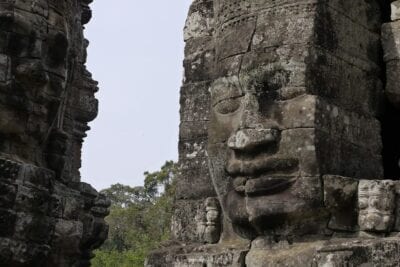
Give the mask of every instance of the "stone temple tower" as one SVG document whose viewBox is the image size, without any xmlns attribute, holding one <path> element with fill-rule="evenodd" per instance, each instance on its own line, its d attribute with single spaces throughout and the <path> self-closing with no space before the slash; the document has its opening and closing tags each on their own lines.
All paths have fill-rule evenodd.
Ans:
<svg viewBox="0 0 400 267">
<path fill-rule="evenodd" d="M 400 50 L 400 1 L 368 0 L 194 0 L 191 6 L 184 32 L 186 44 L 184 66 L 185 72 L 181 95 L 181 117 L 179 151 L 180 172 L 177 185 L 174 217 L 172 223 L 173 239 L 170 247 L 154 251 L 147 260 L 146 266 L 248 266 L 400 266 L 400 260 L 400 146 L 398 125 L 400 118 L 399 54 Z"/>
<path fill-rule="evenodd" d="M 108 213 L 109 202 L 89 185 L 80 181 L 81 151 L 83 139 L 89 129 L 87 123 L 96 117 L 98 103 L 94 96 L 98 88 L 85 66 L 88 42 L 83 35 L 83 26 L 91 19 L 91 11 L 88 6 L 91 0 L 2 0 L 0 4 L 0 266 L 8 267 L 61 266 L 89 266 L 92 250 L 100 246 L 107 236 L 108 228 L 103 219 Z"/>
</svg>

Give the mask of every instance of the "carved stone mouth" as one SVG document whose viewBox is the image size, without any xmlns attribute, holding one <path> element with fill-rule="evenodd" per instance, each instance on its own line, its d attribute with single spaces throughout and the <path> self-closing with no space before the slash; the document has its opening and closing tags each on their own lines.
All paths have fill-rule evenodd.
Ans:
<svg viewBox="0 0 400 267">
<path fill-rule="evenodd" d="M 281 173 L 283 172 L 287 174 L 288 173 L 293 171 L 297 168 L 299 163 L 297 159 L 293 158 L 269 157 L 261 157 L 249 160 L 245 160 L 231 159 L 228 164 L 226 170 L 232 177 L 245 176 L 255 176 L 261 174 L 273 173 L 277 172 Z"/>
<path fill-rule="evenodd" d="M 253 195 L 257 194 L 268 195 L 275 194 L 283 191 L 287 189 L 292 186 L 293 183 L 297 180 L 296 178 L 282 177 L 263 177 L 261 178 L 253 179 L 247 180 L 247 181 L 244 188 L 247 195 Z"/>
<path fill-rule="evenodd" d="M 298 179 L 292 177 L 282 176 L 276 177 L 264 176 L 262 177 L 249 179 L 242 177 L 238 177 L 234 179 L 234 190 L 240 193 L 244 193 L 247 195 L 258 195 L 256 194 L 267 195 L 275 194 L 285 190 L 292 186 L 292 184 Z"/>
</svg>

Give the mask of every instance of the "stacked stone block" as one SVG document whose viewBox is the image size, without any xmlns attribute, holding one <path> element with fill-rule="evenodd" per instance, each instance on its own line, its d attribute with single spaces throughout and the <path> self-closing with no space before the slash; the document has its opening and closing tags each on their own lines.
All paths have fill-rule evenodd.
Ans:
<svg viewBox="0 0 400 267">
<path fill-rule="evenodd" d="M 175 212 L 172 223 L 173 236 L 176 240 L 194 242 L 199 241 L 196 231 L 196 223 L 194 219 L 198 213 L 204 213 L 204 200 L 215 195 L 208 169 L 208 162 L 206 154 L 208 124 L 209 120 L 209 108 L 210 102 L 209 87 L 213 76 L 214 48 L 212 43 L 213 25 L 213 1 L 205 0 L 197 0 L 192 3 L 184 30 L 184 39 L 186 43 L 185 52 L 183 85 L 181 89 L 180 106 L 180 113 L 181 119 L 179 135 L 179 174 L 176 192 Z"/>
<path fill-rule="evenodd" d="M 89 185 L 80 181 L 81 153 L 83 139 L 89 129 L 87 124 L 97 116 L 97 101 L 94 96 L 97 89 L 97 82 L 93 80 L 85 65 L 88 42 L 83 35 L 84 25 L 90 20 L 91 14 L 89 6 L 91 0 L 68 1 L 50 0 L 0 0 L 0 229 L 0 265 L 13 267 L 24 266 L 89 266 L 93 250 L 101 245 L 107 236 L 107 227 L 104 218 L 108 213 L 110 202 Z"/>
</svg>

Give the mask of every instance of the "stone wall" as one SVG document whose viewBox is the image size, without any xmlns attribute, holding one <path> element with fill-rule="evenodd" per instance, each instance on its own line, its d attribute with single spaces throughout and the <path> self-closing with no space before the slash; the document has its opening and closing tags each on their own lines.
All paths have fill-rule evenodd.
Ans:
<svg viewBox="0 0 400 267">
<path fill-rule="evenodd" d="M 197 240 L 195 216 L 198 212 L 202 212 L 204 199 L 215 195 L 208 169 L 208 160 L 206 155 L 207 135 L 209 116 L 210 95 L 208 90 L 213 77 L 214 49 L 212 39 L 214 19 L 213 14 L 213 1 L 200 0 L 192 2 L 184 31 L 184 38 L 186 43 L 185 52 L 183 85 L 181 89 L 180 106 L 180 113 L 181 121 L 179 135 L 179 157 L 180 171 L 176 191 L 175 212 L 172 224 L 173 237 L 179 240 L 192 241 Z"/>
<path fill-rule="evenodd" d="M 107 236 L 107 226 L 103 219 L 108 213 L 109 201 L 89 185 L 80 181 L 81 154 L 82 142 L 89 128 L 87 124 L 97 116 L 98 103 L 94 96 L 97 89 L 97 82 L 93 80 L 85 65 L 88 42 L 83 35 L 84 25 L 91 19 L 90 0 L 67 1 L 51 0 L 6 0 L 0 2 L 0 257 L 0 266 L 89 266 L 92 250 L 100 246 Z"/>
</svg>

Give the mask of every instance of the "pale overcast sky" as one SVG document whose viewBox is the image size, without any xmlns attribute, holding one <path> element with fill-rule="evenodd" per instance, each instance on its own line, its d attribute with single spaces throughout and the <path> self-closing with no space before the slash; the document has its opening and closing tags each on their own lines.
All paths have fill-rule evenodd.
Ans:
<svg viewBox="0 0 400 267">
<path fill-rule="evenodd" d="M 179 89 L 182 80 L 183 40 L 183 27 L 191 0 L 153 0 L 149 1 L 127 0 L 112 0 L 114 1 L 95 0 L 91 6 L 93 11 L 93 18 L 86 28 L 85 35 L 90 41 L 88 52 L 88 68 L 99 83 L 100 90 L 96 95 L 100 102 L 100 110 L 98 118 L 90 124 L 92 129 L 88 134 L 83 147 L 83 155 L 82 180 L 91 184 L 100 191 L 116 182 L 133 186 L 143 184 L 143 172 L 156 170 L 167 160 L 176 160 L 179 118 Z"/>
</svg>

